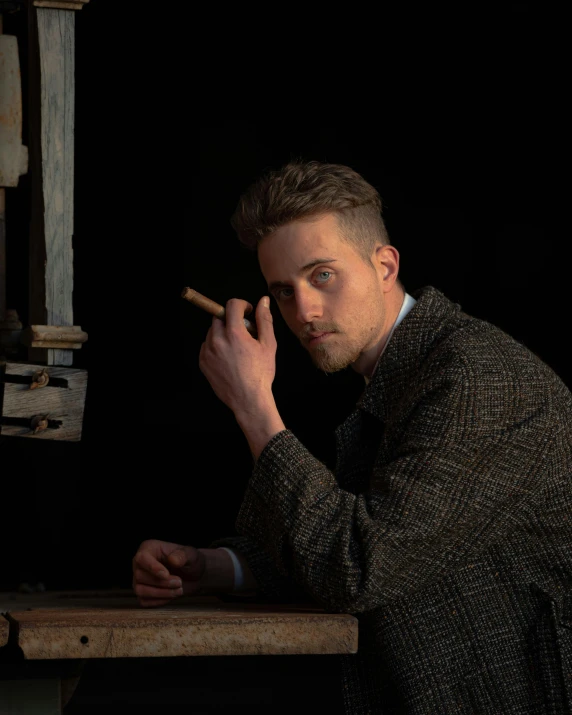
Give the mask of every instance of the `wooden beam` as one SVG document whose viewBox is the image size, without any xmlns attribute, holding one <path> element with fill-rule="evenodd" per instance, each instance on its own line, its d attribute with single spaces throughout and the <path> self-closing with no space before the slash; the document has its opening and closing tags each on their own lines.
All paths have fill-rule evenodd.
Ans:
<svg viewBox="0 0 572 715">
<path fill-rule="evenodd" d="M 73 249 L 74 151 L 75 59 L 75 13 L 39 7 L 36 11 L 30 13 L 30 159 L 32 175 L 32 212 L 30 232 L 30 284 L 29 323 L 44 325 L 73 326 Z M 73 352 L 69 349 L 30 348 L 28 354 L 29 360 L 50 365 L 71 365 Z"/>
</svg>

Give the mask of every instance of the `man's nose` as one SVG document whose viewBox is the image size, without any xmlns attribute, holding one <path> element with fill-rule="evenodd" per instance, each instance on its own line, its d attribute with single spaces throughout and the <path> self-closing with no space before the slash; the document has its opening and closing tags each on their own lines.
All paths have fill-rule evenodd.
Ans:
<svg viewBox="0 0 572 715">
<path fill-rule="evenodd" d="M 306 290 L 300 290 L 296 296 L 296 304 L 297 312 L 296 316 L 298 321 L 303 324 L 309 323 L 316 319 L 321 318 L 323 310 L 321 302 L 315 292 Z"/>
</svg>

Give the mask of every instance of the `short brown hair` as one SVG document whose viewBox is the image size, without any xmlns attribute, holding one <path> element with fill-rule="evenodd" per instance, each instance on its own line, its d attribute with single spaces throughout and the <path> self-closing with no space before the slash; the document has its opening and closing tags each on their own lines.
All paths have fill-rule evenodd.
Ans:
<svg viewBox="0 0 572 715">
<path fill-rule="evenodd" d="M 231 221 L 240 241 L 251 250 L 255 250 L 262 239 L 292 221 L 310 219 L 321 214 L 332 213 L 337 214 L 342 237 L 355 245 L 363 256 L 368 260 L 376 243 L 389 244 L 389 239 L 382 216 L 382 202 L 378 191 L 354 170 L 344 165 L 324 163 L 316 161 L 292 161 L 280 169 L 266 174 L 248 188 L 241 196 Z"/>
</svg>

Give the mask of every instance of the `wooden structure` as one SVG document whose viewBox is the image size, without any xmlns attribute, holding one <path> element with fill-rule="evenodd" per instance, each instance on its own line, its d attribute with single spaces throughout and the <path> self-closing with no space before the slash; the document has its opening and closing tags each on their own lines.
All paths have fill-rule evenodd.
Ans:
<svg viewBox="0 0 572 715">
<path fill-rule="evenodd" d="M 226 602 L 214 597 L 184 597 L 163 608 L 142 609 L 131 590 L 112 592 L 74 592 L 34 594 L 0 594 L 0 631 L 4 634 L 5 650 L 24 654 L 24 662 L 4 657 L 4 663 L 11 664 L 13 678 L 2 680 L 2 662 L 0 658 L 0 715 L 4 715 L 1 703 L 10 699 L 12 706 L 9 715 L 44 715 L 61 711 L 62 701 L 70 698 L 80 673 L 79 662 L 91 658 L 128 658 L 190 656 L 244 655 L 349 654 L 357 652 L 358 621 L 355 617 L 345 614 L 331 614 L 308 604 L 260 604 L 249 602 Z M 35 663 L 35 680 L 30 678 L 29 687 L 22 687 L 22 677 L 31 662 Z M 37 684 L 42 680 L 41 693 Z"/>
<path fill-rule="evenodd" d="M 10 117 L 9 126 L 0 136 L 0 181 L 3 186 L 17 187 L 19 176 L 30 170 L 29 299 L 27 327 L 23 328 L 16 309 L 7 307 L 5 287 L 7 272 L 4 233 L 10 230 L 2 212 L 4 188 L 0 197 L 0 357 L 4 356 L 0 385 L 0 428 L 2 435 L 80 441 L 87 384 L 87 372 L 72 369 L 73 351 L 80 348 L 87 339 L 87 334 L 73 322 L 73 308 L 74 126 L 75 88 L 75 14 L 88 0 L 27 0 L 27 36 L 23 38 L 3 36 L 3 44 L 13 47 L 7 67 L 0 77 L 0 118 Z M 19 92 L 16 42 L 24 39 L 28 49 L 28 148 L 21 143 L 22 104 Z M 44 389 L 28 393 L 40 365 L 49 379 Z M 54 388 L 62 380 L 66 382 L 67 394 Z M 25 350 L 26 362 L 19 360 Z"/>
</svg>

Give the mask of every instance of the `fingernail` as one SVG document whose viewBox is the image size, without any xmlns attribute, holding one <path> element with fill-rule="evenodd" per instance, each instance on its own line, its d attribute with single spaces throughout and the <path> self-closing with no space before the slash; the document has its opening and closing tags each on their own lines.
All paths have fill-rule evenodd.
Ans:
<svg viewBox="0 0 572 715">
<path fill-rule="evenodd" d="M 160 570 L 162 571 L 158 571 L 156 575 L 160 578 L 167 578 L 168 576 L 168 572 L 164 570 Z"/>
<path fill-rule="evenodd" d="M 270 302 L 269 297 L 263 297 L 263 305 L 265 308 L 269 308 Z"/>
<path fill-rule="evenodd" d="M 178 579 L 172 579 L 171 581 L 170 579 L 169 585 L 173 587 L 180 587 L 181 585 L 181 581 Z"/>
</svg>

